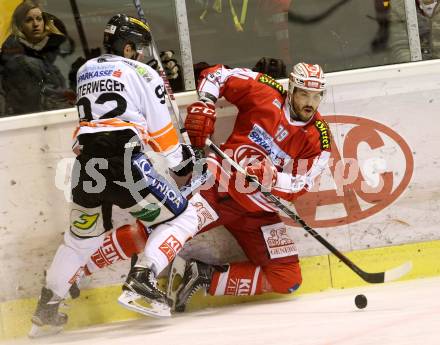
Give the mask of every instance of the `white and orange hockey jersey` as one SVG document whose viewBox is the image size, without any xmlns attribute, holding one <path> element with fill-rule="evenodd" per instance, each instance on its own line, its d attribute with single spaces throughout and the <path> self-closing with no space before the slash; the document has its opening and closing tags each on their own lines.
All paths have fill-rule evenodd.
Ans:
<svg viewBox="0 0 440 345">
<path fill-rule="evenodd" d="M 289 106 L 286 100 L 287 93 L 280 84 L 270 77 L 250 70 L 241 68 L 229 69 L 221 65 L 217 65 L 203 71 L 199 80 L 198 92 L 202 98 L 205 92 L 217 98 L 224 97 L 238 108 L 238 114 L 231 134 L 221 148 L 237 162 L 244 167 L 256 159 L 260 160 L 268 158 L 277 169 L 277 181 L 271 192 L 286 200 L 292 201 L 312 187 L 315 179 L 327 167 L 331 146 L 331 134 L 328 126 L 318 112 L 307 122 L 291 120 Z M 275 211 L 276 209 L 260 192 L 252 194 L 241 194 L 240 204 L 245 204 L 248 211 Z M 215 159 L 217 179 L 221 180 L 219 173 L 228 175 L 228 169 L 222 169 L 220 160 Z"/>
<path fill-rule="evenodd" d="M 77 103 L 80 119 L 79 125 L 74 134 L 75 140 L 80 134 L 130 129 L 140 138 L 143 144 L 148 144 L 154 151 L 163 153 L 170 167 L 178 165 L 182 159 L 177 132 L 171 120 L 165 97 L 165 90 L 162 78 L 151 67 L 139 62 L 114 55 L 105 54 L 97 58 L 87 61 L 79 70 L 77 74 Z"/>
</svg>

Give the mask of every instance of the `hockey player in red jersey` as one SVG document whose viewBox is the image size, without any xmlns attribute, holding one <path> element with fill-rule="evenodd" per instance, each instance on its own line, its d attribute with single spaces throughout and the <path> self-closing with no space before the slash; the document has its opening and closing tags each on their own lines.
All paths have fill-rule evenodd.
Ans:
<svg viewBox="0 0 440 345">
<path fill-rule="evenodd" d="M 288 92 L 273 79 L 263 74 L 246 69 L 231 69 L 218 65 L 204 70 L 199 80 L 198 92 L 200 100 L 189 106 L 185 124 L 193 145 L 203 149 L 206 140 L 214 131 L 216 118 L 215 103 L 221 96 L 239 108 L 233 131 L 221 148 L 236 161 L 246 168 L 248 173 L 256 176 L 273 194 L 291 202 L 312 188 L 315 178 L 325 169 L 330 155 L 331 135 L 328 126 L 317 110 L 325 91 L 326 83 L 324 73 L 319 65 L 300 63 L 295 65 L 290 75 Z M 245 178 L 232 171 L 215 156 L 211 155 L 207 159 L 210 170 L 216 178 L 214 185 L 202 186 L 202 190 L 189 200 L 198 210 L 203 210 L 204 216 L 199 213 L 199 228 L 202 233 L 222 224 L 235 238 L 246 254 L 248 261 L 231 263 L 220 268 L 193 260 L 187 261 L 183 281 L 177 293 L 176 311 L 183 311 L 189 299 L 196 290 L 205 287 L 211 295 L 253 295 L 268 292 L 289 293 L 297 290 L 302 281 L 298 254 L 290 231 L 281 220 L 276 208 L 259 192 L 244 183 Z M 118 260 L 130 257 L 146 239 L 142 227 L 124 226 L 108 237 L 106 247 L 96 252 L 89 262 L 88 267 L 93 270 L 106 266 Z"/>
<path fill-rule="evenodd" d="M 199 101 L 189 106 L 185 124 L 194 147 L 203 147 L 206 139 L 213 133 L 216 118 L 215 103 L 220 97 L 224 97 L 239 109 L 232 133 L 221 147 L 223 151 L 245 168 L 248 174 L 253 175 L 276 196 L 291 202 L 312 188 L 315 179 L 325 168 L 330 157 L 331 137 L 328 126 L 317 110 L 326 87 L 324 72 L 319 65 L 300 63 L 295 65 L 289 77 L 289 87 L 287 92 L 273 78 L 244 69 L 229 69 L 219 64 L 202 72 L 198 87 Z M 267 292 L 288 293 L 297 290 L 302 281 L 298 254 L 290 231 L 281 220 L 276 208 L 259 192 L 246 185 L 244 177 L 232 171 L 217 157 L 210 155 L 208 159 L 208 166 L 216 177 L 216 185 L 206 190 L 201 190 L 199 198 L 215 212 L 216 221 L 204 227 L 203 231 L 222 225 L 232 234 L 244 251 L 249 261 L 228 264 L 223 271 L 194 260 L 187 262 L 182 286 L 177 295 L 176 310 L 184 310 L 189 298 L 198 289 L 205 286 L 211 295 L 253 295 Z"/>
</svg>

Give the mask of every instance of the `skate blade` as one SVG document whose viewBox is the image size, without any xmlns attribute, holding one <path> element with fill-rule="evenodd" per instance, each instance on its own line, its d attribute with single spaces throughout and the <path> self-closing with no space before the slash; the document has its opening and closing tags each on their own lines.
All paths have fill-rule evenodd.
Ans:
<svg viewBox="0 0 440 345">
<path fill-rule="evenodd" d="M 148 299 L 136 293 L 129 291 L 125 291 L 118 297 L 118 303 L 127 309 L 137 312 L 144 315 L 153 317 L 158 318 L 166 318 L 171 317 L 171 310 L 169 306 L 163 303 L 151 300 Z"/>
<path fill-rule="evenodd" d="M 30 332 L 28 333 L 28 337 L 32 339 L 46 337 L 58 334 L 59 333 L 63 330 L 63 326 L 50 326 L 52 325 L 39 326 L 33 323 Z"/>
<path fill-rule="evenodd" d="M 182 287 L 181 283 L 182 283 L 186 265 L 186 261 L 182 258 L 180 256 L 176 256 L 174 260 L 170 269 L 168 277 L 167 294 L 167 298 L 171 301 L 173 311 L 175 308 L 177 297 L 178 292 L 180 291 Z"/>
</svg>

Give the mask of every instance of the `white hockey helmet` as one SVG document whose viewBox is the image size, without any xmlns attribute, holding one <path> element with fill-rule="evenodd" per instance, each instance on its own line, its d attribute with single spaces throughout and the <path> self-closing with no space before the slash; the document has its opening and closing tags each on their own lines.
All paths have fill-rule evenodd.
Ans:
<svg viewBox="0 0 440 345">
<path fill-rule="evenodd" d="M 298 88 L 310 91 L 319 91 L 323 92 L 326 88 L 326 79 L 323 71 L 321 67 L 317 64 L 309 64 L 302 62 L 297 64 L 293 67 L 292 71 L 289 76 L 289 82 L 288 89 L 290 96 L 293 92 L 294 88 Z"/>
</svg>

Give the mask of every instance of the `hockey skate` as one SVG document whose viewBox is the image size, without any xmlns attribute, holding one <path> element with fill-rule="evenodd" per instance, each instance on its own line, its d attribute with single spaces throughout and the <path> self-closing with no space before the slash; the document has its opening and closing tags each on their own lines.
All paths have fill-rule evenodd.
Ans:
<svg viewBox="0 0 440 345">
<path fill-rule="evenodd" d="M 37 338 L 52 335 L 61 332 L 68 319 L 67 315 L 58 311 L 62 299 L 54 294 L 50 289 L 43 287 L 41 293 L 37 306 L 37 308 L 31 319 L 32 327 L 28 335 L 31 338 Z"/>
<path fill-rule="evenodd" d="M 198 291 L 203 288 L 205 289 L 205 293 L 209 288 L 214 270 L 214 266 L 209 265 L 195 260 L 188 261 L 184 267 L 184 271 L 182 276 L 182 261 L 185 262 L 182 258 L 178 257 L 174 261 L 170 271 L 168 286 L 168 296 L 172 301 L 174 311 L 179 312 L 184 312 L 187 304 L 193 295 Z M 176 288 L 176 282 L 177 278 L 181 280 L 180 284 Z"/>
<path fill-rule="evenodd" d="M 157 281 L 154 272 L 149 268 L 134 266 L 130 271 L 126 281 L 122 287 L 123 292 L 118 299 L 118 302 L 124 307 L 128 309 L 148 316 L 159 318 L 171 317 L 170 307 L 166 295 L 157 286 Z"/>
</svg>

